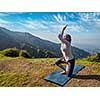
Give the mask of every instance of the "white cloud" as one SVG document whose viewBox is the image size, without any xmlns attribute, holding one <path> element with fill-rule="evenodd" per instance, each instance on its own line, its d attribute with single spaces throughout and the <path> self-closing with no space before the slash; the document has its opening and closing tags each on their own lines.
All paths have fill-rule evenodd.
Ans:
<svg viewBox="0 0 100 100">
<path fill-rule="evenodd" d="M 91 17 L 89 13 L 81 13 L 80 16 L 81 21 L 86 21 L 84 22 L 90 21 L 90 19 Z"/>
<path fill-rule="evenodd" d="M 63 16 L 59 14 L 57 15 L 53 15 L 53 18 L 59 23 L 63 23 L 61 22 L 66 21 L 66 16 L 65 15 Z"/>
<path fill-rule="evenodd" d="M 89 13 L 79 13 L 80 19 L 82 21 L 88 22 L 92 22 L 98 20 L 98 16 L 100 16 L 100 13 L 98 12 L 91 12 Z"/>
<path fill-rule="evenodd" d="M 100 26 L 100 20 L 99 18 L 96 22 L 97 25 Z"/>
<path fill-rule="evenodd" d="M 0 11 L 0 17 L 8 16 L 8 14 L 6 13 L 1 13 Z"/>
<path fill-rule="evenodd" d="M 58 19 L 61 21 L 59 22 L 63 21 L 63 17 L 59 14 L 58 15 Z"/>
<path fill-rule="evenodd" d="M 60 22 L 59 18 L 55 15 L 53 15 L 53 16 L 58 23 Z"/>
<path fill-rule="evenodd" d="M 69 26 L 68 29 L 70 32 L 81 32 L 82 31 L 82 27 L 78 25 L 74 25 L 76 26 L 73 25 L 71 26 Z"/>
<path fill-rule="evenodd" d="M 81 25 L 83 27 L 83 31 L 90 34 L 98 33 L 100 29 L 100 13 L 98 12 L 99 13 L 95 12 L 86 13 L 88 12 L 84 13 L 86 12 L 82 13 L 78 13 L 79 15 L 79 21 L 76 23 L 80 23 L 78 24 Z"/>
<path fill-rule="evenodd" d="M 63 18 L 65 22 L 67 19 L 65 15 L 64 16 Z"/>
<path fill-rule="evenodd" d="M 6 17 L 12 15 L 19 14 L 23 14 L 23 12 L 9 12 L 11 13 L 7 12 L 0 12 L 0 17 Z"/>
<path fill-rule="evenodd" d="M 42 24 L 42 21 L 34 20 L 33 20 L 30 18 L 26 19 L 28 20 L 23 21 L 22 25 L 28 28 L 36 30 L 41 29 L 47 29 L 48 27 L 46 25 Z"/>
<path fill-rule="evenodd" d="M 6 20 L 0 19 L 0 26 L 4 26 L 3 27 L 7 26 L 10 22 Z"/>
<path fill-rule="evenodd" d="M 55 34 L 57 35 L 60 31 L 61 32 L 62 27 L 66 25 L 67 23 L 69 25 L 67 30 L 65 31 L 72 32 L 79 32 L 83 30 L 83 27 L 79 25 L 75 22 L 71 22 L 71 21 L 66 22 L 66 16 L 61 16 L 59 13 L 57 16 L 55 15 L 48 17 L 51 18 L 51 22 L 49 19 L 49 21 L 45 19 L 46 20 L 41 19 L 43 20 L 34 20 L 30 18 L 26 19 L 28 20 L 23 21 L 22 25 L 30 29 L 31 31 L 32 32 L 41 34 L 41 32 L 43 36 L 44 33 L 49 34 L 47 33 L 52 34 L 56 35 Z M 55 18 L 56 21 L 54 21 Z"/>
</svg>

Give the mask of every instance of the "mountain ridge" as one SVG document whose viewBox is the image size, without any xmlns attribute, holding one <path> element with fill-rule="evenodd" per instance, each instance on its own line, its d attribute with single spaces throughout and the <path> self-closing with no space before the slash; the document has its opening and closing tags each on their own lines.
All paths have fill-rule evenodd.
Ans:
<svg viewBox="0 0 100 100">
<path fill-rule="evenodd" d="M 19 49 L 24 49 L 28 51 L 32 56 L 37 57 L 58 57 L 62 56 L 60 49 L 60 44 L 54 43 L 48 40 L 45 40 L 35 36 L 27 32 L 24 32 L 12 31 L 3 27 L 0 27 L 0 46 L 1 44 L 0 50 L 4 50 L 3 49 L 15 47 Z M 72 52 L 73 50 L 73 54 L 77 57 L 75 58 L 82 58 L 87 56 L 90 55 L 89 53 L 81 49 L 75 47 L 71 47 L 73 48 Z"/>
</svg>

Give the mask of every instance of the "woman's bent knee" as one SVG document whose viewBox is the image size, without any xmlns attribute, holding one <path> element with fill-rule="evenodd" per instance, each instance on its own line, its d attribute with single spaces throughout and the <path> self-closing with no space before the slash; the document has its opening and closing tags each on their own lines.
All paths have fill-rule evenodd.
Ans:
<svg viewBox="0 0 100 100">
<path fill-rule="evenodd" d="M 61 59 L 59 59 L 54 63 L 58 66 L 62 63 Z"/>
</svg>

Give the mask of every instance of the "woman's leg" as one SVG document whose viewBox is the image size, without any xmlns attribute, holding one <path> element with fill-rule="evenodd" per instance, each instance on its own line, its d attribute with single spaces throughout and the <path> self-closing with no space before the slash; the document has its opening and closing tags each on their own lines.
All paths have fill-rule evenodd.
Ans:
<svg viewBox="0 0 100 100">
<path fill-rule="evenodd" d="M 65 71 L 61 73 L 64 74 L 62 73 L 66 73 L 66 68 L 65 68 L 60 64 L 65 63 L 67 62 L 63 61 L 64 57 L 62 57 L 56 61 L 55 64 L 59 67 Z"/>
<path fill-rule="evenodd" d="M 69 65 L 68 70 L 68 77 L 71 77 L 72 75 L 75 64 L 75 59 L 70 60 L 68 62 L 68 67 Z"/>
</svg>

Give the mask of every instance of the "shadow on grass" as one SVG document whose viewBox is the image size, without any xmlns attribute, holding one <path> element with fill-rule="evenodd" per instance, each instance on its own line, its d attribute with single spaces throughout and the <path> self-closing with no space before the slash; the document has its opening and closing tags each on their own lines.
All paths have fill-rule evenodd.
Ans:
<svg viewBox="0 0 100 100">
<path fill-rule="evenodd" d="M 100 75 L 74 75 L 73 78 L 80 79 L 84 79 L 85 80 L 90 79 L 94 79 L 100 81 Z"/>
</svg>

